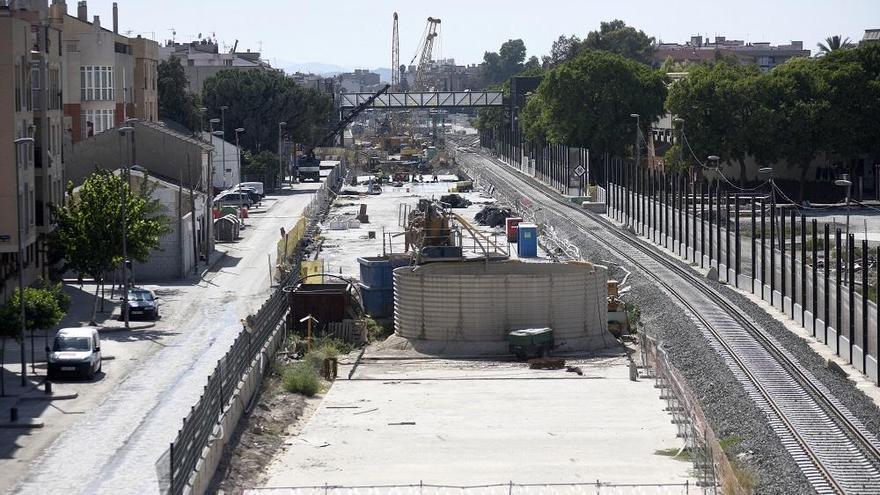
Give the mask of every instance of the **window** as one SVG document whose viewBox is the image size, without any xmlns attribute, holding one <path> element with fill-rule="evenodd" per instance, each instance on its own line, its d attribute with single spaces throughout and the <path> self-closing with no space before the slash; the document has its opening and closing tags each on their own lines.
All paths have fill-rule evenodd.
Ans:
<svg viewBox="0 0 880 495">
<path fill-rule="evenodd" d="M 97 110 L 83 110 L 81 113 L 81 120 L 82 138 L 85 139 L 91 136 L 99 134 L 114 127 L 114 122 L 115 110 L 110 110 L 101 109 Z"/>
<path fill-rule="evenodd" d="M 82 66 L 80 69 L 81 99 L 85 101 L 99 100 L 110 101 L 114 99 L 113 82 L 113 66 Z"/>
</svg>

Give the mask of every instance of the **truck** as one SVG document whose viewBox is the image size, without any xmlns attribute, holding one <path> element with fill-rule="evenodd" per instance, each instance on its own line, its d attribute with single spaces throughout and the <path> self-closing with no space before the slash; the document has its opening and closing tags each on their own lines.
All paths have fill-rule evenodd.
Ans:
<svg viewBox="0 0 880 495">
<path fill-rule="evenodd" d="M 316 182 L 320 182 L 320 166 L 321 160 L 315 157 L 314 149 L 309 149 L 304 156 L 298 158 L 296 166 L 296 174 L 300 181 L 311 180 Z"/>
</svg>

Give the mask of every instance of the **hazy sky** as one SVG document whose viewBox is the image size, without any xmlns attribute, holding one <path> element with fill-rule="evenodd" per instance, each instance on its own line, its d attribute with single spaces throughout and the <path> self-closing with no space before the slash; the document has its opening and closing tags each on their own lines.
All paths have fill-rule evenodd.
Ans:
<svg viewBox="0 0 880 495">
<path fill-rule="evenodd" d="M 320 62 L 348 67 L 389 67 L 393 11 L 399 12 L 401 61 L 408 64 L 414 55 L 428 15 L 442 19 L 441 42 L 434 53 L 461 63 L 479 63 L 485 50 L 495 51 L 508 38 L 523 38 L 530 56 L 546 54 L 553 40 L 563 33 L 583 36 L 603 21 L 617 18 L 663 41 L 683 41 L 696 34 L 777 43 L 800 40 L 813 51 L 817 42 L 832 34 L 842 34 L 858 41 L 866 28 L 880 28 L 880 0 L 703 0 L 699 1 L 595 0 L 572 1 L 550 0 L 438 0 L 429 2 L 417 0 L 243 0 L 120 0 L 120 31 L 144 34 L 161 42 L 171 38 L 171 28 L 176 29 L 178 42 L 215 33 L 220 42 L 231 46 L 237 38 L 241 49 L 262 50 L 265 58 L 281 67 L 288 63 Z M 89 16 L 100 15 L 104 26 L 111 27 L 111 0 L 88 0 Z M 67 0 L 70 15 L 76 15 L 76 0 Z"/>
</svg>

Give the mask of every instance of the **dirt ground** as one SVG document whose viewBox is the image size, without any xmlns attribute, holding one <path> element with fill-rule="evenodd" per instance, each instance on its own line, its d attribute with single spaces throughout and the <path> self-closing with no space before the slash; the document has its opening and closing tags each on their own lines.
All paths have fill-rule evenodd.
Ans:
<svg viewBox="0 0 880 495">
<path fill-rule="evenodd" d="M 285 441 L 307 422 L 308 418 L 322 399 L 320 395 L 310 398 L 286 392 L 283 388 L 280 374 L 274 370 L 266 377 L 256 402 L 249 413 L 243 416 L 237 428 L 238 432 L 227 446 L 224 456 L 213 478 L 209 493 L 230 494 L 241 494 L 244 490 L 260 484 L 266 479 L 266 465 L 284 446 Z"/>
</svg>

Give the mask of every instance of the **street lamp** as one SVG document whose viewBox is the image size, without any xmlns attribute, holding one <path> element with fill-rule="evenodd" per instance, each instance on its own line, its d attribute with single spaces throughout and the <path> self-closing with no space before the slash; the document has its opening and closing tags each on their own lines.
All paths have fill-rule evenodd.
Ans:
<svg viewBox="0 0 880 495">
<path fill-rule="evenodd" d="M 278 149 L 279 165 L 279 169 L 281 176 L 279 184 L 279 189 L 283 188 L 284 175 L 284 167 L 282 157 L 282 128 L 287 125 L 287 121 L 283 121 L 278 123 Z"/>
<path fill-rule="evenodd" d="M 225 168 L 226 164 L 225 159 L 225 138 L 224 140 L 225 133 L 221 130 L 211 131 L 212 140 L 214 136 L 220 138 L 222 150 L 221 154 L 222 158 L 223 190 L 224 192 L 226 189 L 226 175 Z M 222 213 L 222 198 L 219 204 Z M 211 141 L 212 146 L 214 141 Z"/>
<path fill-rule="evenodd" d="M 22 217 L 23 212 L 20 175 L 20 168 L 18 152 L 20 145 L 30 143 L 33 147 L 35 139 L 32 137 L 19 138 L 14 140 L 16 155 L 16 198 L 17 220 L 18 260 L 18 272 L 20 316 L 20 338 L 21 384 L 24 387 L 27 383 L 27 372 L 25 346 L 26 322 L 25 303 L 24 280 L 24 265 L 23 258 L 24 254 L 22 224 L 24 223 Z M 28 161 L 28 155 L 24 154 L 24 160 Z"/>
<path fill-rule="evenodd" d="M 631 113 L 630 117 L 636 119 L 635 134 L 635 139 L 634 160 L 636 173 L 637 173 L 640 165 L 640 157 L 641 153 L 640 146 L 640 115 L 636 113 Z M 629 224 L 629 215 L 627 219 L 627 224 Z"/>
<path fill-rule="evenodd" d="M 850 202 L 852 182 L 848 178 L 848 174 L 843 174 L 843 178 L 835 180 L 834 183 L 837 186 L 846 188 L 846 250 L 847 256 L 849 255 L 850 243 Z M 867 269 L 864 266 L 863 269 Z"/>
<path fill-rule="evenodd" d="M 223 181 L 222 181 L 224 191 L 227 185 L 226 182 L 226 165 L 227 163 L 225 157 L 225 142 L 224 143 L 221 149 L 221 153 L 223 165 L 222 164 Z M 221 113 L 221 132 L 225 132 L 225 112 L 229 107 L 225 105 L 220 107 Z M 224 141 L 226 140 L 224 136 Z"/>
<path fill-rule="evenodd" d="M 239 177 L 238 188 L 239 202 L 241 198 L 241 185 L 242 181 L 241 166 L 241 154 L 239 140 L 239 134 L 245 132 L 244 128 L 239 127 L 235 129 L 235 137 L 237 152 L 237 169 Z M 241 202 L 240 201 L 239 212 L 239 216 L 243 219 Z"/>
<path fill-rule="evenodd" d="M 129 168 L 128 162 L 123 162 L 123 177 L 126 183 L 121 192 L 122 239 L 123 261 L 122 265 L 123 291 L 123 301 L 122 310 L 125 328 L 128 329 L 130 324 L 128 308 L 128 280 L 127 235 L 126 202 L 127 204 L 127 187 L 130 187 Z M 124 139 L 130 131 L 132 144 L 134 140 L 134 127 L 128 126 L 118 128 L 120 138 Z"/>
</svg>

